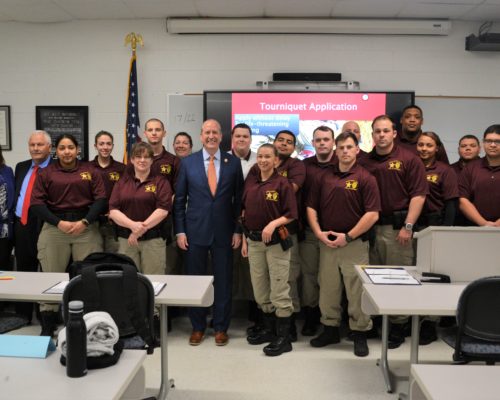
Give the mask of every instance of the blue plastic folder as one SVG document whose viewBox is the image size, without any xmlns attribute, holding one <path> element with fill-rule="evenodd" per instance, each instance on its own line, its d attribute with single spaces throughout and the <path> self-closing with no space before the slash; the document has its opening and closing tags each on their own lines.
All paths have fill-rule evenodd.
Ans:
<svg viewBox="0 0 500 400">
<path fill-rule="evenodd" d="M 7 357 L 43 358 L 46 358 L 49 353 L 56 350 L 55 344 L 49 336 L 10 335 L 4 335 L 0 335 L 0 356 Z"/>
</svg>

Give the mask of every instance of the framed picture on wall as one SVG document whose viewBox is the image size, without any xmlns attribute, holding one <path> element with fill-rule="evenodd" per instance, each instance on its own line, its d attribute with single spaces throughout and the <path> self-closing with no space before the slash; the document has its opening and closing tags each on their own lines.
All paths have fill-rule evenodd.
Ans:
<svg viewBox="0 0 500 400">
<path fill-rule="evenodd" d="M 74 136 L 78 142 L 81 151 L 78 157 L 81 160 L 88 161 L 89 152 L 88 147 L 89 123 L 88 106 L 36 106 L 36 130 L 46 130 L 51 137 L 54 145 L 56 138 L 62 134 L 70 134 Z M 56 152 L 53 146 L 52 153 Z"/>
<path fill-rule="evenodd" d="M 11 150 L 11 134 L 10 111 L 10 106 L 0 106 L 0 145 L 3 150 Z"/>
</svg>

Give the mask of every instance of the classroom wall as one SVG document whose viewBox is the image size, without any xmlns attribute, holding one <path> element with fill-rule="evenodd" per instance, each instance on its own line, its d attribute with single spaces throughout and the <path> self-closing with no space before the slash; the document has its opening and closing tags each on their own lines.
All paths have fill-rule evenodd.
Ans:
<svg viewBox="0 0 500 400">
<path fill-rule="evenodd" d="M 215 35 L 179 36 L 167 34 L 165 19 L 152 20 L 88 21 L 48 24 L 0 23 L 0 105 L 11 105 L 13 149 L 5 153 L 8 164 L 12 165 L 27 157 L 27 136 L 35 127 L 35 105 L 89 105 L 90 138 L 103 128 L 116 134 L 115 158 L 121 158 L 123 150 L 123 133 L 125 122 L 125 102 L 130 54 L 130 48 L 124 47 L 124 36 L 132 31 L 142 34 L 146 45 L 138 50 L 139 99 L 141 122 L 153 116 L 166 121 L 167 93 L 200 93 L 205 89 L 255 89 L 255 81 L 271 80 L 272 72 L 341 72 L 344 80 L 360 81 L 362 90 L 415 90 L 419 96 L 497 96 L 500 91 L 499 69 L 500 53 L 472 53 L 464 50 L 465 36 L 478 31 L 479 22 L 454 22 L 451 35 L 443 37 L 314 35 Z M 471 119 L 466 115 L 456 115 L 456 118 Z"/>
</svg>

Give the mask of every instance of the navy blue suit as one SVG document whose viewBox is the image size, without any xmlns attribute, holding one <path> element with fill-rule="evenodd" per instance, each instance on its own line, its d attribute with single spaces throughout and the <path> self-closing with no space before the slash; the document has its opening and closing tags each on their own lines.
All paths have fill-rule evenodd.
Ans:
<svg viewBox="0 0 500 400">
<path fill-rule="evenodd" d="M 202 150 L 182 159 L 175 190 L 174 215 L 175 234 L 183 233 L 187 235 L 188 247 L 186 258 L 186 274 L 191 275 L 203 275 L 207 273 L 207 261 L 209 251 L 212 258 L 214 281 L 214 301 L 213 326 L 215 331 L 227 331 L 229 326 L 231 310 L 232 266 L 232 238 L 234 233 L 239 232 L 237 220 L 240 213 L 243 184 L 243 177 L 240 160 L 226 152 L 221 152 L 220 167 L 216 193 L 213 197 L 208 184 Z M 190 308 L 189 314 L 194 331 L 205 331 L 207 308 Z"/>
</svg>

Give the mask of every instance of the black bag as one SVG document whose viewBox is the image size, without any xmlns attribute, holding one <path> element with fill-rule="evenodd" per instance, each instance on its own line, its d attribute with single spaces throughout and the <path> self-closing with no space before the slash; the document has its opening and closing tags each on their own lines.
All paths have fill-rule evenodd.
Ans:
<svg viewBox="0 0 500 400">
<path fill-rule="evenodd" d="M 63 310 L 64 320 L 68 321 L 68 302 L 74 300 L 80 300 L 84 302 L 84 312 L 105 311 L 109 313 L 114 320 L 119 330 L 120 337 L 127 337 L 138 335 L 143 339 L 147 346 L 147 353 L 152 354 L 154 347 L 154 328 L 153 324 L 154 304 L 154 289 L 148 278 L 137 272 L 137 268 L 132 260 L 124 255 L 108 253 L 92 253 L 82 261 L 72 263 L 68 269 L 71 279 L 63 294 Z"/>
</svg>

